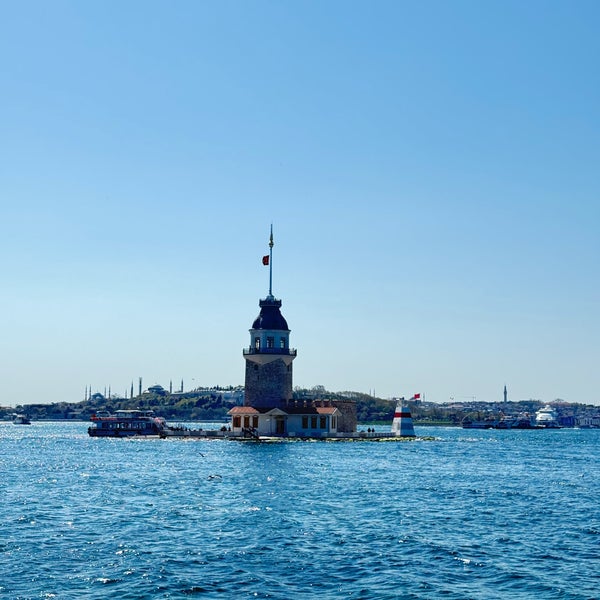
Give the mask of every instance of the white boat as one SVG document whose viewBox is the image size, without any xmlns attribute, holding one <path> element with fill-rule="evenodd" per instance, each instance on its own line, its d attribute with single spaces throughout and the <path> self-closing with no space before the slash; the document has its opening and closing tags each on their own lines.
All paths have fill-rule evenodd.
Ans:
<svg viewBox="0 0 600 600">
<path fill-rule="evenodd" d="M 24 425 L 31 424 L 30 420 L 26 415 L 22 414 L 15 414 L 13 418 L 13 424 L 19 424 Z"/>
<path fill-rule="evenodd" d="M 559 428 L 558 415 L 555 409 L 549 405 L 547 405 L 540 409 L 536 413 L 535 422 L 537 427 L 550 428 Z"/>
</svg>

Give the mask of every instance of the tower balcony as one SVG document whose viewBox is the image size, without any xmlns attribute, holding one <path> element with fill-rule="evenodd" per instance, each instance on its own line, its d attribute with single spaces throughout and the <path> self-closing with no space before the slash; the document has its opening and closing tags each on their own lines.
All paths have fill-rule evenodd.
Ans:
<svg viewBox="0 0 600 600">
<path fill-rule="evenodd" d="M 291 356 L 295 357 L 297 354 L 297 350 L 292 348 L 263 348 L 257 349 L 253 347 L 247 347 L 243 349 L 243 355 L 276 355 Z"/>
</svg>

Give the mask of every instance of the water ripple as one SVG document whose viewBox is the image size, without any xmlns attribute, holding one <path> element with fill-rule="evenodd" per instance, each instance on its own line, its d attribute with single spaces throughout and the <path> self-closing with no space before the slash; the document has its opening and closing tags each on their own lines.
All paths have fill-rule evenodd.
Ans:
<svg viewBox="0 0 600 600">
<path fill-rule="evenodd" d="M 0 454 L 3 534 L 0 544 L 0 599 L 59 598 L 235 598 L 422 599 L 548 598 L 579 600 L 597 597 L 597 563 L 600 520 L 596 503 L 600 491 L 599 432 L 486 431 L 472 435 L 461 430 L 435 428 L 432 441 L 415 444 L 336 444 L 308 443 L 253 445 L 222 441 L 106 440 L 88 438 L 84 423 L 37 423 L 28 428 L 0 424 Z"/>
</svg>

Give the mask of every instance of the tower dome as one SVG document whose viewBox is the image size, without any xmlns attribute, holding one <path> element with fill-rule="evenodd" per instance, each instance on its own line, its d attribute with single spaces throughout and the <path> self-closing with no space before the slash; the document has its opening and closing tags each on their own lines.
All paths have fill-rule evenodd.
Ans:
<svg viewBox="0 0 600 600">
<path fill-rule="evenodd" d="M 289 331 L 288 325 L 286 320 L 281 313 L 280 308 L 283 302 L 272 297 L 267 297 L 266 299 L 260 300 L 259 305 L 261 309 L 260 313 L 253 323 L 252 329 L 257 330 L 261 330 L 265 329 L 274 330 Z"/>
</svg>

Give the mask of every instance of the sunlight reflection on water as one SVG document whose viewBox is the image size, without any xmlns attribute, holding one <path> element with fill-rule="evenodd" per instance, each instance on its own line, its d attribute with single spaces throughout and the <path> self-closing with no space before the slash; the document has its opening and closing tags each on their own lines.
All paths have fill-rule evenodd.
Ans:
<svg viewBox="0 0 600 600">
<path fill-rule="evenodd" d="M 173 598 L 229 596 L 259 598 L 398 598 L 400 591 L 403 598 L 594 598 L 599 582 L 595 575 L 600 526 L 596 500 L 600 491 L 599 431 L 484 431 L 473 436 L 460 429 L 433 428 L 417 431 L 435 440 L 409 443 L 304 443 L 262 444 L 199 440 L 117 440 L 88 438 L 86 423 L 36 423 L 29 427 L 0 424 L 0 450 L 3 538 L 0 544 L 0 598 L 63 598 Z"/>
</svg>

